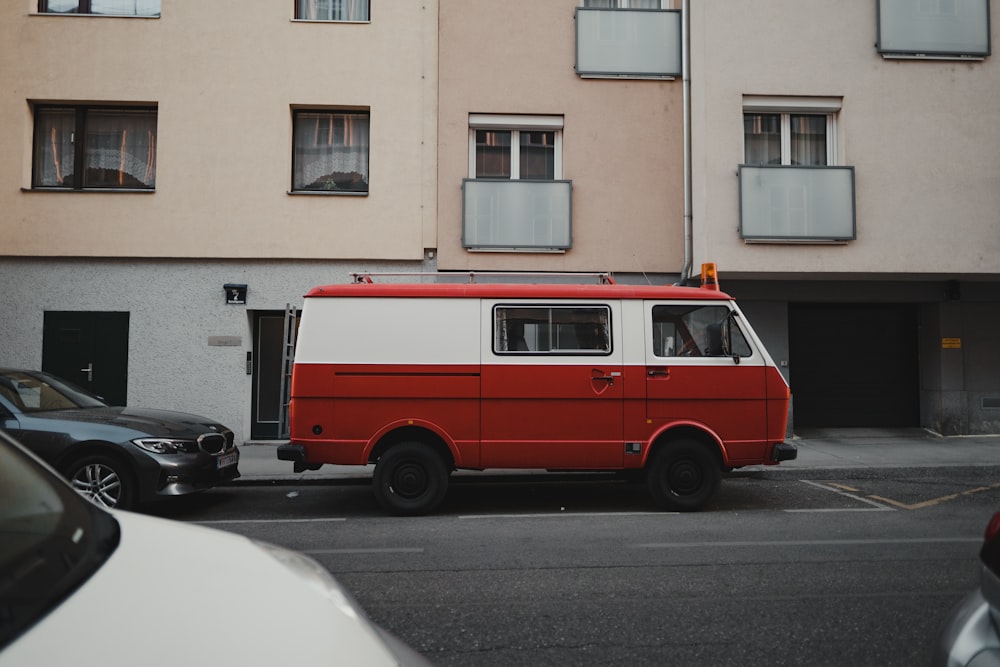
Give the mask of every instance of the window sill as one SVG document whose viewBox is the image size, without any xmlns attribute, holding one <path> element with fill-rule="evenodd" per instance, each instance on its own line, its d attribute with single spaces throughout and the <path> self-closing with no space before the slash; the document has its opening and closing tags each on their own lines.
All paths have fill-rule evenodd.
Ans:
<svg viewBox="0 0 1000 667">
<path fill-rule="evenodd" d="M 541 248 L 519 247 L 504 248 L 476 247 L 466 247 L 465 250 L 471 253 L 520 253 L 543 254 L 565 254 L 568 249 L 554 248 Z"/>
<path fill-rule="evenodd" d="M 162 15 L 152 15 L 148 16 L 140 15 L 118 14 L 104 14 L 80 13 L 45 12 L 30 12 L 28 16 L 59 17 L 98 18 L 117 18 L 140 19 L 159 19 Z"/>
<path fill-rule="evenodd" d="M 313 19 L 294 19 L 294 18 L 289 21 L 295 23 L 324 24 L 339 24 L 362 25 L 370 24 L 371 20 L 335 20 Z"/>
<path fill-rule="evenodd" d="M 834 239 L 812 238 L 743 238 L 743 242 L 747 245 L 773 244 L 790 245 L 848 245 L 852 239 Z"/>
<path fill-rule="evenodd" d="M 152 194 L 156 192 L 155 188 L 138 189 L 128 188 L 85 188 L 81 189 L 46 187 L 38 187 L 32 188 L 22 187 L 20 192 L 31 193 L 38 193 L 42 192 L 49 193 L 82 193 L 86 194 L 99 193 L 114 193 L 119 194 L 123 193 L 134 194 Z"/>
<path fill-rule="evenodd" d="M 340 196 L 363 197 L 367 197 L 370 192 L 338 191 L 302 190 L 292 190 L 287 192 L 288 195 L 295 196 L 305 195 L 306 196 Z"/>
<path fill-rule="evenodd" d="M 975 54 L 952 54 L 916 53 L 892 53 L 886 52 L 880 54 L 884 60 L 917 60 L 940 61 L 981 62 L 985 61 L 987 55 Z"/>
<path fill-rule="evenodd" d="M 611 73 L 576 72 L 581 79 L 598 80 L 636 80 L 659 81 L 673 81 L 677 79 L 677 75 L 671 74 L 633 74 L 623 73 L 619 74 Z"/>
</svg>

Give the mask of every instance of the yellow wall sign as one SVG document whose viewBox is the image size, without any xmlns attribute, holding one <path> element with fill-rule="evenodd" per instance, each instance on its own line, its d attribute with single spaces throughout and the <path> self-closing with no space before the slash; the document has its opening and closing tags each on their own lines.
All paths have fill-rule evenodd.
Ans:
<svg viewBox="0 0 1000 667">
<path fill-rule="evenodd" d="M 943 349 L 961 349 L 961 338 L 948 338 L 946 337 L 941 339 L 941 345 Z"/>
</svg>

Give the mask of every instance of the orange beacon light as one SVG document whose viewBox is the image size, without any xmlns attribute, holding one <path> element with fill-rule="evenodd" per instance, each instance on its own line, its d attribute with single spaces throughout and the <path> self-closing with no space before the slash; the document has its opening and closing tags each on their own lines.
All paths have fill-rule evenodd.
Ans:
<svg viewBox="0 0 1000 667">
<path fill-rule="evenodd" d="M 715 263 L 702 263 L 701 284 L 701 288 L 719 291 L 720 289 L 718 281 L 717 268 Z"/>
</svg>

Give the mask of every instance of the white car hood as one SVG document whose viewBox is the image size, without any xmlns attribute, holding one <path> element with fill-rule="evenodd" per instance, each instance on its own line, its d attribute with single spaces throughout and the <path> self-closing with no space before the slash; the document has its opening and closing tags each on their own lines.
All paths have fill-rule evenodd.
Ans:
<svg viewBox="0 0 1000 667">
<path fill-rule="evenodd" d="M 292 665 L 392 665 L 396 662 L 365 617 L 360 617 L 343 596 L 294 571 L 247 538 L 229 533 L 126 512 L 113 513 L 121 525 L 121 543 L 107 562 L 75 593 L 0 653 L 0 666 L 69 665 L 175 667 L 179 664 L 261 666 Z"/>
</svg>

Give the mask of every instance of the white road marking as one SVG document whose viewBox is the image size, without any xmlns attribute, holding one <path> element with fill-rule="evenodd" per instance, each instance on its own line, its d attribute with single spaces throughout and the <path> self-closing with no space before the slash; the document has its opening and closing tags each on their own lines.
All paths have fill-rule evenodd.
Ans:
<svg viewBox="0 0 1000 667">
<path fill-rule="evenodd" d="M 842 509 L 836 508 L 810 509 L 787 509 L 782 511 L 789 512 L 800 512 L 798 513 L 813 512 L 862 511 L 897 511 L 893 507 L 844 491 L 839 488 L 834 488 L 828 485 L 808 480 L 798 480 L 802 483 L 846 497 L 851 499 L 871 506 L 871 508 L 846 508 Z"/>
<path fill-rule="evenodd" d="M 311 523 L 334 522 L 345 522 L 347 518 L 313 518 L 309 519 L 239 519 L 225 520 L 227 519 L 194 521 L 192 523 L 208 525 L 209 524 L 260 524 L 283 523 Z"/>
<path fill-rule="evenodd" d="M 815 540 L 761 541 L 701 542 L 656 543 L 643 543 L 631 545 L 635 548 L 662 549 L 687 548 L 749 547 L 831 546 L 905 545 L 952 543 L 982 543 L 982 537 L 951 537 L 949 538 L 912 538 L 890 539 L 851 539 Z"/>
</svg>

